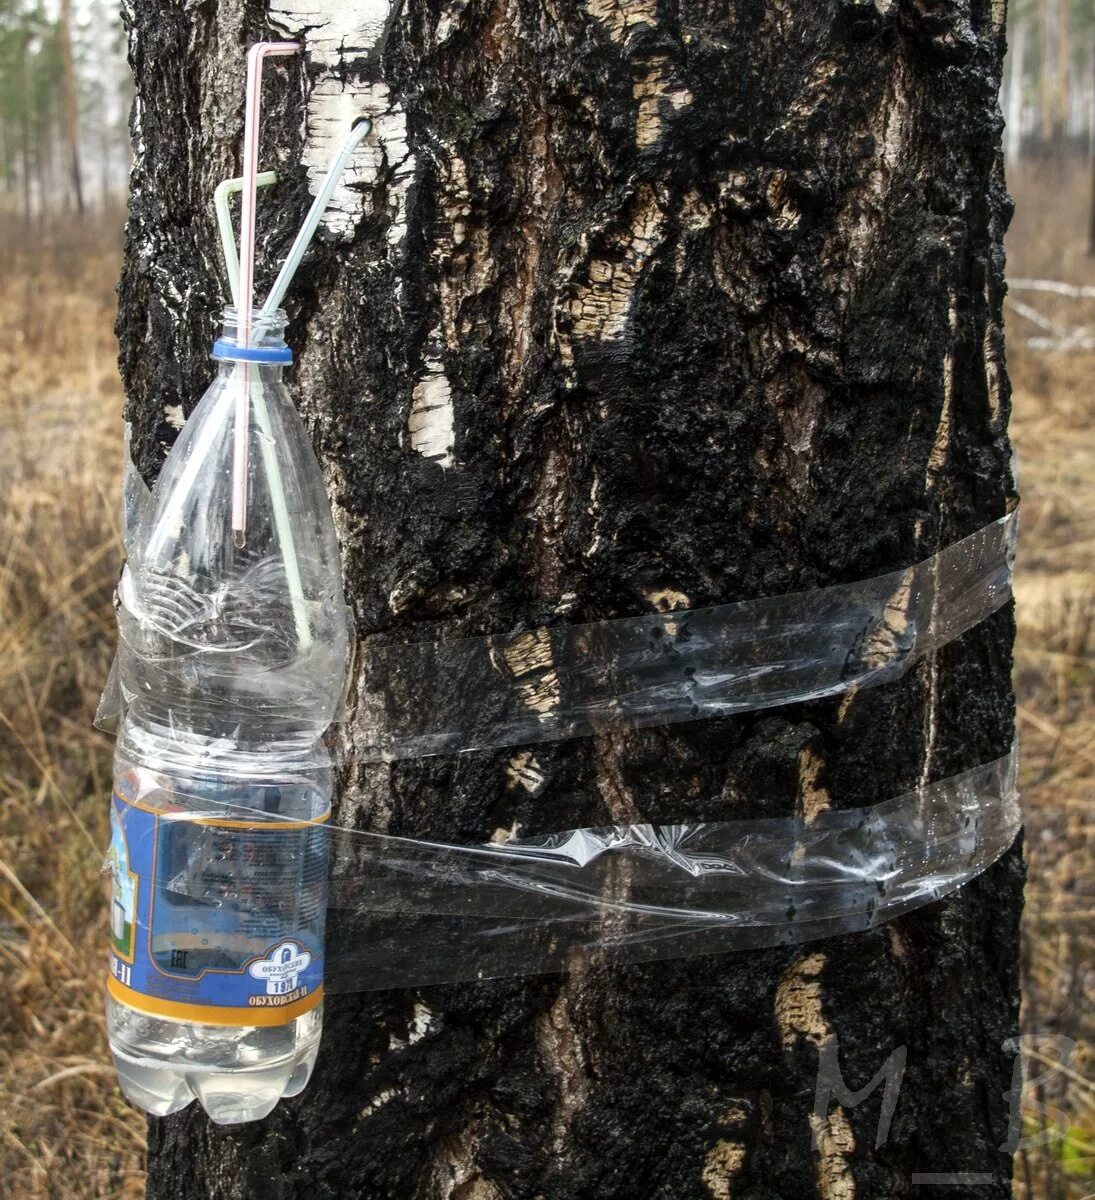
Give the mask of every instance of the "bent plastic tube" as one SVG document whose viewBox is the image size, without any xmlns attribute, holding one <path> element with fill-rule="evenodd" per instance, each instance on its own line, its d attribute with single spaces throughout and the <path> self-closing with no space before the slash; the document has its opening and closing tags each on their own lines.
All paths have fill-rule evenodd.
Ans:
<svg viewBox="0 0 1095 1200">
<path fill-rule="evenodd" d="M 247 59 L 240 243 L 240 270 L 238 316 L 238 344 L 245 348 L 250 345 L 252 317 L 259 132 L 261 105 L 261 77 L 263 61 L 268 57 L 293 55 L 299 50 L 299 44 L 291 42 L 259 42 L 250 47 Z M 242 547 L 246 540 L 249 397 L 249 371 L 245 364 L 240 372 L 241 380 L 235 407 L 235 455 L 233 463 L 233 491 L 232 526 L 238 546 Z"/>
<path fill-rule="evenodd" d="M 341 175 L 353 152 L 372 128 L 372 122 L 363 116 L 353 126 L 330 165 L 302 226 L 297 235 L 261 312 L 261 317 L 267 318 L 279 308 L 327 207 Z"/>
<path fill-rule="evenodd" d="M 230 207 L 231 196 L 242 190 L 243 177 L 223 180 L 216 188 L 214 194 L 214 205 L 232 305 L 239 309 L 240 300 L 239 255 L 232 222 Z M 262 188 L 274 184 L 277 178 L 276 171 L 266 171 L 256 176 L 256 186 Z"/>
</svg>

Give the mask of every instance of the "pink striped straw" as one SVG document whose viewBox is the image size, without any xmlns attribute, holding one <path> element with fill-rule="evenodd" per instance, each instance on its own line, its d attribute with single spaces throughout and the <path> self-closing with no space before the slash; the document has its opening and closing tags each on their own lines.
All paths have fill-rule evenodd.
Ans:
<svg viewBox="0 0 1095 1200">
<path fill-rule="evenodd" d="M 256 211 L 262 67 L 267 57 L 292 55 L 300 49 L 299 44 L 292 42 L 260 42 L 251 46 L 247 56 L 241 226 L 240 237 L 240 281 L 237 344 L 246 348 L 250 343 L 252 321 Z M 249 370 L 247 364 L 242 364 L 242 386 L 235 405 L 232 495 L 232 526 L 237 547 L 245 544 L 247 497 L 249 397 Z"/>
</svg>

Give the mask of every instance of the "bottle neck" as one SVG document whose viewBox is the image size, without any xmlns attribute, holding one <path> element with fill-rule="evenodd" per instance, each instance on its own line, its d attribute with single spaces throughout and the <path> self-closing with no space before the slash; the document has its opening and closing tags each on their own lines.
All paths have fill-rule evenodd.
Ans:
<svg viewBox="0 0 1095 1200">
<path fill-rule="evenodd" d="M 280 381 L 282 369 L 293 360 L 284 338 L 286 315 L 281 309 L 265 317 L 262 313 L 253 313 L 245 338 L 242 334 L 236 310 L 228 307 L 223 313 L 221 335 L 213 344 L 213 357 L 220 362 L 222 375 L 238 375 L 247 379 L 274 382 Z"/>
<path fill-rule="evenodd" d="M 268 384 L 277 384 L 283 381 L 284 366 L 279 364 L 255 363 L 246 363 L 218 358 L 218 377 L 227 382 L 234 379 L 244 382 Z"/>
</svg>

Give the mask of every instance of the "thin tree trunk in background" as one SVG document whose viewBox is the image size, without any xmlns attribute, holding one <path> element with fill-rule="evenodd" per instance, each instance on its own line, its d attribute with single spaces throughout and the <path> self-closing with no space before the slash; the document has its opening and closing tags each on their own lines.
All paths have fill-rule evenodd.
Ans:
<svg viewBox="0 0 1095 1200">
<path fill-rule="evenodd" d="M 55 97 L 51 97 L 46 107 L 43 130 L 40 141 L 42 148 L 42 205 L 41 214 L 44 220 L 47 215 L 62 208 L 67 212 L 71 211 L 74 198 L 68 185 L 63 136 L 63 114 Z"/>
<path fill-rule="evenodd" d="M 302 39 L 305 60 L 268 67 L 263 161 L 281 180 L 260 203 L 260 294 L 309 204 L 309 185 L 358 111 L 377 122 L 356 188 L 346 188 L 290 299 L 295 394 L 326 471 L 360 635 L 414 641 L 695 606 L 855 580 L 908 565 L 1003 514 L 1012 492 L 1001 322 L 1005 217 L 998 101 L 1004 43 L 999 3 L 745 5 L 719 0 L 467 0 L 463 3 L 297 0 L 239 7 L 130 0 L 127 13 L 137 90 L 136 163 L 118 327 L 137 464 L 152 481 L 172 436 L 171 408 L 191 409 L 210 378 L 209 345 L 225 288 L 214 267 L 213 185 L 238 171 L 245 45 L 265 33 Z M 258 1126 L 216 1130 L 197 1108 L 150 1124 L 149 1195 L 153 1200 L 366 1200 L 915 1198 L 915 1172 L 983 1172 L 984 1184 L 944 1190 L 985 1200 L 1009 1197 L 1007 1038 L 1017 1034 L 1021 859 L 1017 849 L 956 896 L 876 931 L 814 944 L 613 969 L 589 953 L 568 974 L 330 997 L 319 1069 L 309 1089 Z M 1011 612 L 1000 612 L 894 685 L 758 715 L 347 770 L 338 815 L 345 824 L 471 844 L 504 829 L 527 835 L 585 825 L 751 817 L 874 803 L 1006 753 L 1012 741 Z M 836 1047 L 848 1087 L 862 1088 L 902 1044 L 909 1060 L 888 1141 L 874 1148 L 882 1094 L 812 1114 L 820 1054 Z"/>
<path fill-rule="evenodd" d="M 84 214 L 84 205 L 79 146 L 79 122 L 77 84 L 72 45 L 72 0 L 61 0 L 59 29 L 62 69 L 62 122 L 65 153 L 73 198 L 77 213 Z"/>
<path fill-rule="evenodd" d="M 1070 5 L 1069 0 L 1058 0 L 1058 9 L 1056 59 L 1054 75 L 1056 111 L 1055 116 L 1055 136 L 1062 148 L 1067 138 L 1071 106 L 1071 40 Z"/>
<path fill-rule="evenodd" d="M 1091 60 L 1091 104 L 1089 134 L 1089 168 L 1091 172 L 1091 184 L 1089 226 L 1089 254 L 1095 256 L 1095 46 L 1093 46 Z"/>
<path fill-rule="evenodd" d="M 1059 145 L 1061 133 L 1060 120 L 1060 48 L 1062 19 L 1067 0 L 1040 0 L 1041 24 L 1041 66 L 1039 83 L 1041 140 L 1044 147 L 1056 149 Z"/>
<path fill-rule="evenodd" d="M 51 110 L 51 105 L 48 100 L 45 105 L 45 110 L 39 117 L 41 124 L 37 132 L 34 150 L 34 158 L 38 200 L 37 216 L 40 224 L 45 222 L 46 216 L 53 206 L 54 194 L 51 184 L 54 121 Z"/>
<path fill-rule="evenodd" d="M 22 102 L 20 115 L 21 135 L 21 166 L 24 218 L 29 222 L 33 214 L 31 194 L 31 178 L 30 93 L 28 63 L 29 34 L 24 40 L 24 48 L 21 63 Z"/>
<path fill-rule="evenodd" d="M 1022 152 L 1022 126 L 1026 53 L 1028 40 L 1029 24 L 1025 19 L 1018 18 L 1009 26 L 1013 31 L 1008 50 L 1007 61 L 1005 148 L 1006 163 L 1010 166 L 1018 162 Z"/>
<path fill-rule="evenodd" d="M 98 87 L 100 105 L 98 131 L 99 135 L 100 170 L 100 196 L 101 208 L 105 212 L 110 204 L 112 184 L 113 126 L 108 115 L 109 109 L 106 85 L 100 80 Z"/>
</svg>

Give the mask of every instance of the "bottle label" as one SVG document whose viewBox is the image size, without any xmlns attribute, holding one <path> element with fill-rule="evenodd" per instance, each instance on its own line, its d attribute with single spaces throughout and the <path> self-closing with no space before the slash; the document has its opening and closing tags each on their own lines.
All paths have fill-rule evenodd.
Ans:
<svg viewBox="0 0 1095 1200">
<path fill-rule="evenodd" d="M 111 940 L 109 991 L 120 1002 L 139 1011 L 184 1021 L 241 1026 L 272 1026 L 290 1022 L 316 1006 L 322 998 L 324 925 L 327 865 L 327 831 L 321 822 L 255 821 L 202 817 L 166 802 L 162 789 L 149 804 L 121 779 L 111 801 L 111 842 L 107 860 L 112 879 L 110 914 Z"/>
</svg>

